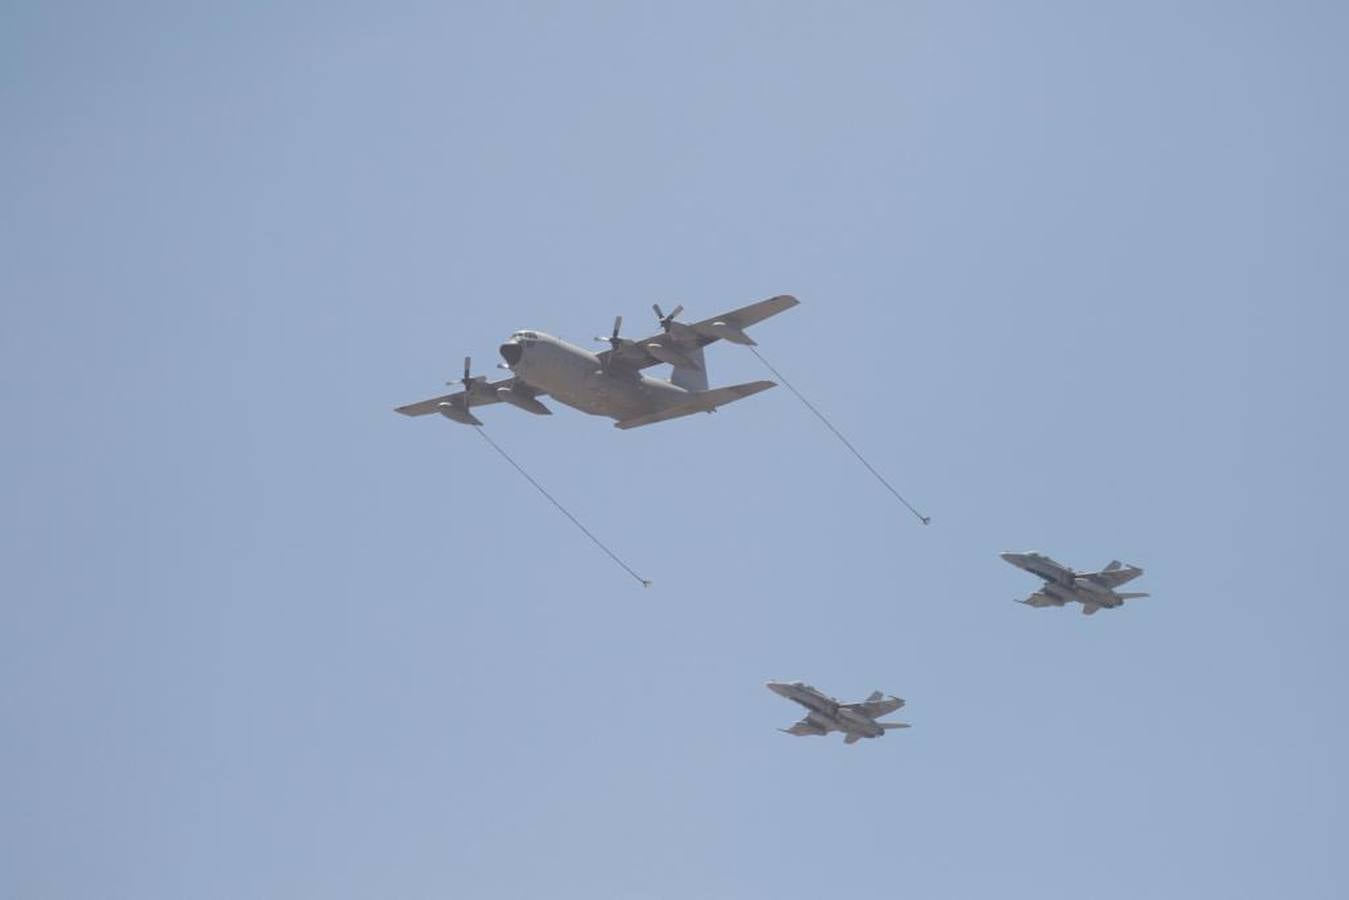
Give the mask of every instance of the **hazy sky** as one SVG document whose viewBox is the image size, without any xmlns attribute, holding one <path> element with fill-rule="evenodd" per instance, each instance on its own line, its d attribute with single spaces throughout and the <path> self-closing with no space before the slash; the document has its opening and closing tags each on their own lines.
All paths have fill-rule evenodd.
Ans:
<svg viewBox="0 0 1349 900">
<path fill-rule="evenodd" d="M 1346 477 L 1349 12 L 1338 3 L 13 3 L 0 12 L 0 402 L 0 897 L 166 898 L 1342 897 L 1349 893 L 1344 561 Z M 649 333 L 653 301 L 700 319 L 781 292 L 803 304 L 755 329 L 764 351 L 935 522 L 923 529 L 781 387 L 709 415 L 627 432 L 561 406 L 546 420 L 501 405 L 480 412 L 491 434 L 655 586 L 638 588 L 466 427 L 391 410 L 437 393 L 468 352 L 488 374 L 502 337 L 527 327 L 586 342 L 623 313 L 628 335 Z M 1083 569 L 1119 558 L 1148 569 L 1136 586 L 1154 596 L 1096 616 L 1013 605 L 1036 584 L 996 554 L 1036 548 Z M 855 745 L 779 734 L 801 711 L 762 687 L 767 678 L 804 679 L 849 700 L 878 688 L 905 697 L 911 730 Z M 750 353 L 721 343 L 707 353 L 714 385 L 766 377 Z"/>
</svg>

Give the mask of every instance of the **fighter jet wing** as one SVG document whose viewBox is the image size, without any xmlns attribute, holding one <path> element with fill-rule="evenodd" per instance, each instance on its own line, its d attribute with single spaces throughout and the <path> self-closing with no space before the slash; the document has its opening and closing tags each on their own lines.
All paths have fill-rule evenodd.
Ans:
<svg viewBox="0 0 1349 900">
<path fill-rule="evenodd" d="M 842 704 L 843 708 L 850 709 L 873 719 L 880 717 L 903 707 L 906 701 L 899 697 L 887 698 L 881 691 L 874 691 L 864 701 L 852 703 Z"/>
<path fill-rule="evenodd" d="M 1135 579 L 1144 574 L 1142 569 L 1134 566 L 1125 566 L 1117 561 L 1112 561 L 1106 568 L 1092 576 L 1095 580 L 1111 588 L 1117 587 Z"/>
<path fill-rule="evenodd" d="M 614 367 L 638 370 L 674 360 L 687 353 L 698 350 L 720 339 L 753 345 L 753 341 L 743 330 L 800 303 L 797 299 L 789 295 L 781 295 L 691 324 L 671 322 L 668 331 L 640 340 L 624 340 L 616 347 L 598 354 L 604 368 Z M 692 368 L 702 368 L 695 359 L 691 358 Z"/>
<path fill-rule="evenodd" d="M 507 388 L 512 392 L 528 399 L 535 399 L 546 394 L 514 377 L 490 383 L 484 378 L 475 379 L 471 384 L 469 400 L 469 407 L 475 407 L 502 402 L 497 389 Z M 440 403 L 448 403 L 463 408 L 466 390 L 460 390 L 455 392 L 399 407 L 394 411 L 409 416 L 420 416 L 439 412 Z"/>
<path fill-rule="evenodd" d="M 779 729 L 787 733 L 799 736 L 814 735 L 819 735 L 824 733 L 819 727 L 814 724 L 808 716 L 785 729 Z"/>
<path fill-rule="evenodd" d="M 904 706 L 906 702 L 901 698 L 886 699 L 848 704 L 843 704 L 844 708 L 851 709 L 873 719 L 883 716 Z"/>
<path fill-rule="evenodd" d="M 857 733 L 848 733 L 844 739 L 844 744 L 853 744 L 860 740 L 861 735 Z"/>
<path fill-rule="evenodd" d="M 1059 600 L 1044 592 L 1035 592 L 1029 596 L 1026 600 L 1017 602 L 1034 607 L 1063 606 L 1063 601 Z"/>
</svg>

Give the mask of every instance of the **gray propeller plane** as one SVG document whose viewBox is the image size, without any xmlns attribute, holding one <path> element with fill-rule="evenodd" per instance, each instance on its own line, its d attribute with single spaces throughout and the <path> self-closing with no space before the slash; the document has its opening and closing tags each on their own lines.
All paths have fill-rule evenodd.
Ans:
<svg viewBox="0 0 1349 900">
<path fill-rule="evenodd" d="M 1070 601 L 1081 602 L 1083 615 L 1092 615 L 1100 609 L 1120 607 L 1128 599 L 1148 597 L 1147 593 L 1117 592 L 1116 588 L 1142 575 L 1145 570 L 1114 560 L 1099 572 L 1080 573 L 1037 552 L 1005 552 L 999 555 L 1004 560 L 1043 579 L 1045 584 L 1025 600 L 1015 601 L 1032 607 L 1063 606 Z"/>
<path fill-rule="evenodd" d="M 770 681 L 765 684 L 772 691 L 808 709 L 807 716 L 788 728 L 778 730 L 798 736 L 825 735 L 834 731 L 844 732 L 844 744 L 853 744 L 863 738 L 874 738 L 883 736 L 887 730 L 911 727 L 905 722 L 877 722 L 878 718 L 904 706 L 905 700 L 875 691 L 863 702 L 843 703 L 802 682 L 780 682 Z"/>
<path fill-rule="evenodd" d="M 546 395 L 583 412 L 615 419 L 616 428 L 628 429 L 708 411 L 776 386 L 772 381 L 761 380 L 709 390 L 703 347 L 718 340 L 751 346 L 755 344 L 744 329 L 799 304 L 794 297 L 782 295 L 694 323 L 679 322 L 680 305 L 667 315 L 653 305 L 662 332 L 637 341 L 620 336 L 622 316 L 616 317 L 611 335 L 595 338 L 611 346 L 598 354 L 538 331 L 517 331 L 498 348 L 512 376 L 495 382 L 470 374 L 470 358 L 465 359 L 464 373 L 458 391 L 395 409 L 408 417 L 436 413 L 461 424 L 482 425 L 470 408 L 503 402 L 541 416 L 552 412 L 537 399 Z M 669 381 L 647 376 L 640 370 L 665 363 L 673 366 Z"/>
</svg>

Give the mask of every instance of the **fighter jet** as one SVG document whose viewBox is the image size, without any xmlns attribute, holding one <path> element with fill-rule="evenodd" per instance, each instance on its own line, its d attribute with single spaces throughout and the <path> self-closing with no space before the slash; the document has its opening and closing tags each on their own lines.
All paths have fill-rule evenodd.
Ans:
<svg viewBox="0 0 1349 900">
<path fill-rule="evenodd" d="M 765 684 L 770 690 L 805 707 L 809 711 L 805 718 L 781 731 L 798 736 L 811 735 L 824 735 L 834 731 L 845 732 L 844 744 L 853 744 L 862 738 L 876 738 L 884 735 L 887 730 L 911 727 L 905 722 L 877 722 L 876 719 L 904 706 L 905 700 L 875 691 L 864 702 L 842 703 L 799 681 L 790 683 L 770 681 Z"/>
<path fill-rule="evenodd" d="M 702 348 L 720 339 L 751 347 L 755 344 L 744 329 L 798 304 L 794 297 L 782 295 L 691 324 L 677 321 L 682 305 L 665 316 L 658 305 L 653 305 L 662 332 L 639 341 L 621 337 L 622 315 L 615 319 L 612 335 L 595 338 L 611 346 L 597 354 L 540 331 L 516 331 L 498 349 L 513 377 L 494 382 L 470 375 L 470 359 L 465 359 L 464 372 L 459 391 L 395 409 L 410 417 L 436 413 L 461 424 L 482 425 L 469 409 L 503 401 L 538 416 L 552 414 L 537 398 L 548 394 L 561 403 L 587 413 L 612 418 L 619 429 L 633 428 L 714 409 L 775 386 L 773 381 L 756 381 L 710 390 Z M 670 380 L 647 377 L 640 370 L 662 364 L 672 365 Z"/>
<path fill-rule="evenodd" d="M 1015 601 L 1033 607 L 1062 606 L 1069 601 L 1080 602 L 1084 615 L 1093 615 L 1098 609 L 1119 607 L 1128 599 L 1147 597 L 1147 593 L 1116 592 L 1116 588 L 1144 574 L 1141 568 L 1112 561 L 1100 572 L 1080 573 L 1037 552 L 1005 552 L 1000 555 L 1002 559 L 1045 580 L 1044 586 L 1024 600 Z"/>
</svg>

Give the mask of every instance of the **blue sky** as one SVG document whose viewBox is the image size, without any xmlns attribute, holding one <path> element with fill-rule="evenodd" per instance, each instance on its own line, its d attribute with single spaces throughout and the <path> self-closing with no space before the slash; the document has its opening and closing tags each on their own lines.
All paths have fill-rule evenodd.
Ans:
<svg viewBox="0 0 1349 900">
<path fill-rule="evenodd" d="M 0 685 L 0 895 L 22 898 L 457 897 L 1339 897 L 1347 893 L 1343 546 L 1346 232 L 1345 9 L 1332 3 L 968 3 L 863 4 L 130 4 L 11 4 L 0 16 L 0 296 L 4 297 Z M 628 334 L 644 332 L 653 301 L 695 319 L 786 291 L 803 304 L 756 329 L 764 351 L 935 523 L 917 525 L 782 387 L 710 415 L 627 432 L 565 408 L 546 420 L 500 406 L 482 412 L 491 434 L 655 586 L 641 591 L 466 428 L 390 411 L 434 393 L 469 353 L 486 373 L 503 336 L 526 326 L 582 342 L 623 314 Z M 1118 558 L 1144 566 L 1151 597 L 1094 617 L 1014 606 L 1035 583 L 996 557 L 1004 549 L 1040 549 L 1081 568 Z M 849 699 L 878 688 L 907 697 L 911 730 L 855 746 L 779 734 L 798 712 L 762 687 L 767 678 L 802 678 Z M 765 377 L 752 355 L 721 344 L 708 352 L 714 384 Z"/>
</svg>

